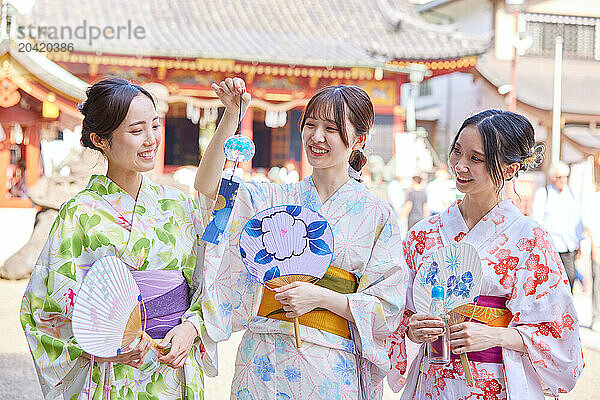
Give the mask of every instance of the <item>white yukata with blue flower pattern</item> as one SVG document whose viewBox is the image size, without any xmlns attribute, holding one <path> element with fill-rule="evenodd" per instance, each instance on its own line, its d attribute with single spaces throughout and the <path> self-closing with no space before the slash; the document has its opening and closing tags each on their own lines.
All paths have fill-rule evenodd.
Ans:
<svg viewBox="0 0 600 400">
<path fill-rule="evenodd" d="M 230 398 L 239 400 L 336 399 L 379 399 L 382 395 L 382 380 L 390 369 L 390 361 L 384 343 L 386 338 L 400 324 L 405 302 L 407 268 L 403 259 L 401 237 L 394 212 L 389 204 L 372 193 L 362 184 L 350 178 L 329 200 L 322 204 L 311 178 L 307 177 L 299 183 L 282 185 L 263 183 L 248 183 L 240 186 L 229 226 L 219 246 L 207 242 L 204 258 L 199 257 L 198 271 L 202 273 L 203 291 L 202 309 L 204 314 L 207 336 L 203 340 L 217 342 L 227 340 L 233 331 L 246 330 L 238 351 Z M 293 323 L 256 316 L 264 288 L 254 280 L 242 263 L 238 245 L 239 236 L 246 222 L 259 211 L 277 205 L 299 205 L 313 209 L 325 217 L 331 225 L 335 243 L 332 265 L 350 272 L 359 277 L 359 287 L 357 293 L 347 295 L 355 323 L 350 323 L 353 340 L 310 327 L 300 326 L 302 349 L 295 348 Z M 215 201 L 200 195 L 200 208 L 206 216 L 211 213 Z"/>
</svg>

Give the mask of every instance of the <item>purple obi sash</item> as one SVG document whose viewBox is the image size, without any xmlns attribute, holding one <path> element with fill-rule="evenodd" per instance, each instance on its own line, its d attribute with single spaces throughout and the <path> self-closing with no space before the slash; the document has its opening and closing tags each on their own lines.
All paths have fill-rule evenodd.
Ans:
<svg viewBox="0 0 600 400">
<path fill-rule="evenodd" d="M 492 326 L 500 326 L 507 327 L 513 315 L 506 309 L 506 298 L 503 297 L 479 295 L 477 303 L 480 312 L 476 313 L 473 317 L 472 322 L 486 324 Z M 497 346 L 481 351 L 467 353 L 469 361 L 492 363 L 503 363 L 502 352 L 502 347 Z M 492 309 L 504 310 L 507 312 L 501 317 L 499 317 L 492 321 L 494 317 L 492 312 L 485 312 L 486 310 L 493 311 Z M 441 346 L 438 340 L 432 343 L 435 350 L 441 351 Z M 459 360 L 460 356 L 451 352 L 451 359 L 455 360 Z"/>
<path fill-rule="evenodd" d="M 181 323 L 181 316 L 189 309 L 188 286 L 180 270 L 145 270 L 143 271 L 132 271 L 133 276 L 140 290 L 143 303 L 141 309 L 142 328 L 145 326 L 145 332 L 155 339 L 160 339 L 164 338 L 167 332 Z"/>
</svg>

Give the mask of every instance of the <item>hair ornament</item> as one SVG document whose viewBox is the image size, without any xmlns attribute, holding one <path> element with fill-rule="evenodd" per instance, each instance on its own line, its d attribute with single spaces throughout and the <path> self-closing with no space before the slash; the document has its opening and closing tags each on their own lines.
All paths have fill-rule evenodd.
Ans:
<svg viewBox="0 0 600 400">
<path fill-rule="evenodd" d="M 545 150 L 545 146 L 542 142 L 532 148 L 529 153 L 527 157 L 523 161 L 522 166 L 524 170 L 526 170 L 540 167 L 543 162 L 543 155 Z"/>
</svg>

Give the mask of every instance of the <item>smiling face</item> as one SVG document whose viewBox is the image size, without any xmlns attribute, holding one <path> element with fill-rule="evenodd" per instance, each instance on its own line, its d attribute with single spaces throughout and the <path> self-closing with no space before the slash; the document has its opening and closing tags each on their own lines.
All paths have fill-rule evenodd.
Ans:
<svg viewBox="0 0 600 400">
<path fill-rule="evenodd" d="M 130 172 L 147 172 L 154 168 L 156 161 L 156 153 L 161 141 L 161 135 L 159 118 L 152 102 L 147 96 L 140 94 L 132 99 L 126 117 L 112 135 L 110 142 L 103 140 L 98 144 L 102 149 L 108 161 L 109 171 Z"/>
<path fill-rule="evenodd" d="M 342 164 L 346 167 L 351 152 L 356 145 L 357 139 L 355 129 L 346 116 L 346 133 L 351 140 L 351 146 L 347 146 L 342 140 L 340 129 L 333 119 L 325 119 L 308 116 L 305 121 L 302 131 L 302 140 L 309 164 L 314 168 L 330 168 Z"/>
<path fill-rule="evenodd" d="M 449 159 L 450 168 L 456 178 L 456 186 L 459 191 L 466 194 L 474 194 L 496 192 L 497 188 L 492 179 L 489 171 L 486 165 L 484 146 L 481 135 L 475 126 L 468 126 L 463 129 L 450 152 Z"/>
</svg>

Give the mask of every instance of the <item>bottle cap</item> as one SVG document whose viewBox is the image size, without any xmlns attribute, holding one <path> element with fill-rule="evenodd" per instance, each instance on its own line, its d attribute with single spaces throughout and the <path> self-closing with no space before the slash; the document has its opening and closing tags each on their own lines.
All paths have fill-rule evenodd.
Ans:
<svg viewBox="0 0 600 400">
<path fill-rule="evenodd" d="M 444 299 L 445 295 L 445 291 L 443 286 L 437 285 L 435 286 L 433 286 L 432 290 L 431 295 L 433 299 Z"/>
</svg>

